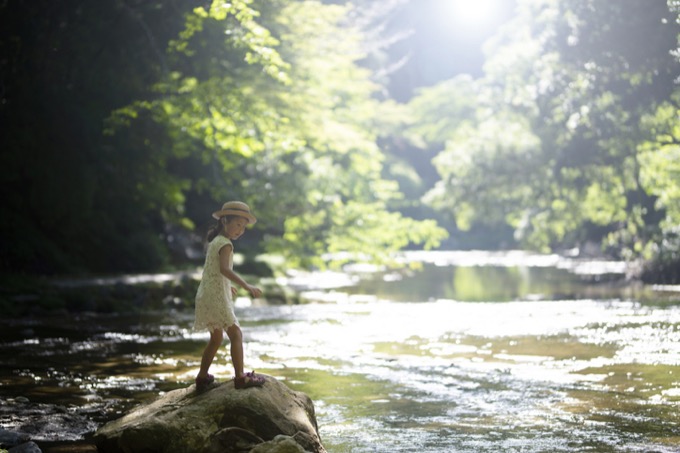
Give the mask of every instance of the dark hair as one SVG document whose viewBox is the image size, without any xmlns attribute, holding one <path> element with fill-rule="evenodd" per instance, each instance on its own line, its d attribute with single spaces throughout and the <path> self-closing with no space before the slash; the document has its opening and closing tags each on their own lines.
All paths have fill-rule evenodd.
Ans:
<svg viewBox="0 0 680 453">
<path fill-rule="evenodd" d="M 217 220 L 213 225 L 208 231 L 206 237 L 206 243 L 209 243 L 222 232 L 224 226 L 222 222 L 223 218 L 227 223 L 240 216 L 232 215 L 226 215 Z"/>
</svg>

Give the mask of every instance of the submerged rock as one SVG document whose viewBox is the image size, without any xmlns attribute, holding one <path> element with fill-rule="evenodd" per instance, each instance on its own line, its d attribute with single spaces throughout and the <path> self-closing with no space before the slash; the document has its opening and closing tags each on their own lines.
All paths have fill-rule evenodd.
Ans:
<svg viewBox="0 0 680 453">
<path fill-rule="evenodd" d="M 42 450 L 38 446 L 38 445 L 31 441 L 21 444 L 17 446 L 13 447 L 8 450 L 8 453 L 42 453 Z"/>
<path fill-rule="evenodd" d="M 30 441 L 30 437 L 25 433 L 16 433 L 0 428 L 0 451 L 7 451 L 10 453 L 42 453 L 36 442 Z M 7 449 L 9 450 L 2 450 Z"/>
<path fill-rule="evenodd" d="M 19 433 L 10 431 L 0 428 L 0 448 L 7 448 L 16 446 L 22 443 L 28 442 L 30 440 L 30 436 L 25 433 Z"/>
<path fill-rule="evenodd" d="M 214 385 L 205 391 L 197 394 L 195 385 L 167 393 L 151 403 L 138 407 L 120 419 L 108 423 L 96 432 L 94 439 L 100 453 L 139 452 L 245 453 L 261 445 L 259 452 L 293 452 L 296 444 L 299 452 L 326 453 L 320 439 L 312 401 L 306 394 L 294 391 L 270 376 L 265 376 L 266 382 L 264 387 L 236 390 L 232 381 Z M 276 438 L 281 435 L 289 438 Z"/>
<path fill-rule="evenodd" d="M 301 446 L 292 438 L 287 436 L 280 435 L 275 437 L 272 441 L 265 442 L 256 446 L 248 453 L 305 453 Z"/>
<path fill-rule="evenodd" d="M 0 405 L 0 425 L 3 429 L 0 433 L 0 444 L 11 445 L 11 435 L 7 432 L 20 433 L 13 436 L 23 436 L 37 442 L 59 442 L 76 441 L 93 432 L 97 428 L 97 423 L 75 409 L 51 404 L 31 403 L 25 398 L 20 397 L 4 401 Z"/>
</svg>

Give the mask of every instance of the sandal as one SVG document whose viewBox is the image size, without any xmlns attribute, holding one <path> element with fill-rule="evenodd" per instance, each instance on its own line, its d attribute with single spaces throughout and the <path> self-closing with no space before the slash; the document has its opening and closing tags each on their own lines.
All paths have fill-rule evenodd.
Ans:
<svg viewBox="0 0 680 453">
<path fill-rule="evenodd" d="M 215 379 L 213 375 L 209 374 L 205 377 L 197 377 L 195 380 L 197 390 L 203 390 L 206 388 L 215 381 Z"/>
<path fill-rule="evenodd" d="M 243 389 L 253 387 L 260 387 L 264 385 L 266 381 L 264 377 L 256 374 L 252 370 L 250 373 L 246 373 L 243 375 L 234 379 L 235 389 Z"/>
</svg>

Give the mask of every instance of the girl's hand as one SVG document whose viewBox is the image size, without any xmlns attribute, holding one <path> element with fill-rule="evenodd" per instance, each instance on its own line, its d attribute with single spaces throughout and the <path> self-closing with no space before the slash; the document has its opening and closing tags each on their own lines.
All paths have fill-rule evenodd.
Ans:
<svg viewBox="0 0 680 453">
<path fill-rule="evenodd" d="M 238 288 L 232 286 L 231 288 L 232 298 L 236 298 L 236 297 L 238 293 Z"/>
<path fill-rule="evenodd" d="M 258 288 L 250 285 L 248 285 L 246 289 L 250 293 L 253 298 L 258 298 L 262 295 L 262 291 Z"/>
</svg>

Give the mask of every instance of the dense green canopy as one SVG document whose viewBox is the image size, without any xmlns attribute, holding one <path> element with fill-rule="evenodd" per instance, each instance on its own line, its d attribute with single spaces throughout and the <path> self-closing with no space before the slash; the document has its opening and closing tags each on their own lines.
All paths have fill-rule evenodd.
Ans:
<svg viewBox="0 0 680 453">
<path fill-rule="evenodd" d="M 258 234 L 265 239 L 260 249 L 284 254 L 292 265 L 322 265 L 321 254 L 347 252 L 344 258 L 378 260 L 409 244 L 436 246 L 447 233 L 430 220 L 414 220 L 388 208 L 390 201 L 400 197 L 398 185 L 382 177 L 383 156 L 376 142 L 389 119 L 386 105 L 375 100 L 376 84 L 357 62 L 364 57 L 361 33 L 346 22 L 349 6 L 326 5 L 316 1 L 234 1 L 192 2 L 115 0 L 106 2 L 9 1 L 2 6 L 3 91 L 2 184 L 5 197 L 1 229 L 3 238 L 2 269 L 39 272 L 110 271 L 155 269 L 185 254 L 187 232 L 205 233 L 211 212 L 228 199 L 248 201 L 260 219 Z"/>
<path fill-rule="evenodd" d="M 678 2 L 624 0 L 613 2 L 602 0 L 519 0 L 516 16 L 487 44 L 484 77 L 475 80 L 462 76 L 423 90 L 410 102 L 415 114 L 410 134 L 439 151 L 434 161 L 441 178 L 427 196 L 431 203 L 451 213 L 460 229 L 469 229 L 484 223 L 512 225 L 517 241 L 542 250 L 579 246 L 591 241 L 604 244 L 610 252 L 628 259 L 665 257 L 671 267 L 680 264 L 680 181 L 679 88 L 680 64 L 678 48 Z"/>
<path fill-rule="evenodd" d="M 280 253 L 294 266 L 324 266 L 330 256 L 343 260 L 383 260 L 404 247 L 438 247 L 448 234 L 459 247 L 476 232 L 514 231 L 514 244 L 544 250 L 602 243 L 614 255 L 676 263 L 680 260 L 680 172 L 678 2 L 674 0 L 517 0 L 516 15 L 486 44 L 483 77 L 460 74 L 421 89 L 406 104 L 394 101 L 405 96 L 389 91 L 390 68 L 396 67 L 389 43 L 413 39 L 392 20 L 409 2 L 356 2 L 285 0 L 184 1 L 174 0 L 110 0 L 101 2 L 10 0 L 0 5 L 0 183 L 3 195 L 0 217 L 1 265 L 3 272 L 57 273 L 156 270 L 191 259 L 210 223 L 210 213 L 230 198 L 249 202 L 260 220 L 242 249 Z M 501 241 L 488 236 L 479 246 L 497 246 Z"/>
</svg>

